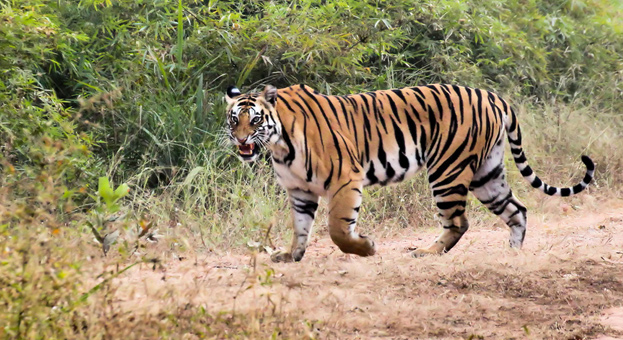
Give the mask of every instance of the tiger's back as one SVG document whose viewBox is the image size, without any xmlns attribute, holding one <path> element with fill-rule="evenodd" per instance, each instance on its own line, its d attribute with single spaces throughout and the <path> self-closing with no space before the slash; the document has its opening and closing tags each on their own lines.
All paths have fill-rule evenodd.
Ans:
<svg viewBox="0 0 623 340">
<path fill-rule="evenodd" d="M 503 107 L 507 107 L 506 103 L 490 92 L 458 86 L 434 85 L 392 90 L 387 90 L 344 96 L 328 96 L 320 94 L 306 86 L 299 85 L 278 90 L 278 112 L 290 112 L 292 116 L 281 115 L 284 125 L 302 125 L 295 135 L 305 139 L 298 151 L 305 160 L 306 173 L 329 184 L 344 170 L 362 171 L 364 175 L 364 185 L 393 183 L 408 179 L 423 167 L 429 168 L 433 179 L 441 176 L 455 165 L 476 169 L 488 155 L 494 143 L 502 137 L 505 118 Z M 316 159 L 323 162 L 327 171 L 314 171 L 313 167 Z M 306 180 L 314 179 L 306 176 Z"/>
</svg>

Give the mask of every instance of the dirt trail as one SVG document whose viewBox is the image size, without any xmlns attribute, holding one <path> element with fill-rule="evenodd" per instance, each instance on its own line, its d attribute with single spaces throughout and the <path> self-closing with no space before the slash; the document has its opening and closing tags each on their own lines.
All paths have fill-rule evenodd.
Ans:
<svg viewBox="0 0 623 340">
<path fill-rule="evenodd" d="M 316 236 L 302 262 L 294 264 L 273 264 L 265 253 L 256 256 L 241 254 L 210 254 L 178 261 L 166 261 L 161 269 L 154 270 L 146 265 L 117 280 L 115 298 L 129 309 L 142 309 L 150 313 L 156 313 L 167 306 L 189 304 L 204 306 L 208 312 L 226 311 L 244 314 L 251 314 L 267 310 L 285 320 L 293 320 L 317 339 L 468 339 L 623 339 L 623 327 L 619 324 L 623 302 L 623 202 L 616 202 L 595 212 L 588 209 L 572 212 L 555 220 L 543 216 L 531 218 L 524 248 L 519 252 L 507 248 L 508 229 L 497 226 L 476 226 L 470 229 L 455 249 L 446 255 L 414 259 L 409 256 L 407 247 L 427 245 L 439 233 L 437 229 L 411 231 L 402 237 L 376 240 L 379 247 L 378 256 L 367 258 L 342 255 L 325 235 Z"/>
</svg>

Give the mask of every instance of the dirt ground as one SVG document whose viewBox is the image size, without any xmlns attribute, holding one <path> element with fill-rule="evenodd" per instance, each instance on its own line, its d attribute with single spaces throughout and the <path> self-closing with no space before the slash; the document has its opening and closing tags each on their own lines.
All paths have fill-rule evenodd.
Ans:
<svg viewBox="0 0 623 340">
<path fill-rule="evenodd" d="M 526 241 L 521 251 L 508 249 L 508 229 L 500 224 L 473 226 L 449 254 L 416 259 L 409 257 L 409 248 L 428 244 L 441 230 L 432 228 L 405 232 L 391 239 L 376 239 L 379 250 L 376 256 L 365 258 L 341 254 L 323 232 L 315 235 L 302 263 L 272 264 L 267 253 L 252 254 L 210 253 L 164 262 L 160 268 L 142 264 L 116 279 L 115 300 L 130 309 L 156 313 L 167 306 L 189 304 L 202 306 L 209 312 L 255 315 L 259 311 L 268 312 L 304 330 L 309 338 L 328 339 L 623 339 L 623 201 L 614 201 L 575 211 L 566 206 L 550 215 L 530 216 Z"/>
</svg>

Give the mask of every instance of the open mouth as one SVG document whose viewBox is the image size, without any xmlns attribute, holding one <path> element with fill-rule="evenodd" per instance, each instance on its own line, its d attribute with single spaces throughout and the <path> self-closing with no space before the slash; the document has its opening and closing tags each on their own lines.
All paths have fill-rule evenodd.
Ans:
<svg viewBox="0 0 623 340">
<path fill-rule="evenodd" d="M 252 144 L 248 144 L 238 145 L 238 151 L 240 156 L 244 158 L 249 158 L 253 156 L 257 153 L 257 149 L 255 143 L 250 143 Z"/>
</svg>

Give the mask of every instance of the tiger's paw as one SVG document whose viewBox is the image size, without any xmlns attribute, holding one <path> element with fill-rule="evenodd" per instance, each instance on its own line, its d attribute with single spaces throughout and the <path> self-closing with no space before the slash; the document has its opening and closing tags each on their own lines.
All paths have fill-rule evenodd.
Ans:
<svg viewBox="0 0 623 340">
<path fill-rule="evenodd" d="M 348 254 L 355 254 L 364 257 L 375 255 L 377 250 L 375 242 L 371 239 L 366 236 L 362 236 L 358 235 L 357 238 L 343 238 L 339 233 L 337 237 L 334 233 L 332 236 L 331 234 L 332 239 L 342 252 Z"/>
<path fill-rule="evenodd" d="M 363 252 L 358 255 L 363 256 L 372 256 L 376 254 L 377 250 L 377 248 L 375 242 L 371 239 L 366 236 L 361 235 L 360 237 L 365 240 L 364 242 Z"/>
<path fill-rule="evenodd" d="M 411 252 L 411 256 L 415 258 L 418 258 L 430 255 L 438 255 L 439 253 L 433 250 L 432 250 L 425 248 L 418 248 Z"/>
<path fill-rule="evenodd" d="M 286 263 L 294 262 L 294 258 L 290 252 L 281 251 L 277 251 L 272 254 L 271 253 L 271 258 L 272 262 L 281 263 L 279 262 Z"/>
</svg>

